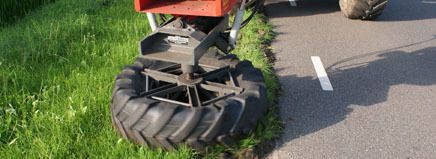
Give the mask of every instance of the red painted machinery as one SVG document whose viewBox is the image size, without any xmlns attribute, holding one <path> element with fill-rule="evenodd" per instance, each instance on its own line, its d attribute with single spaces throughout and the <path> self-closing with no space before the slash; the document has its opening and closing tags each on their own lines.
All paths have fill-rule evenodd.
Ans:
<svg viewBox="0 0 436 159">
<path fill-rule="evenodd" d="M 247 25 L 256 13 L 263 5 L 263 0 L 134 0 L 136 11 L 146 13 L 152 32 L 139 43 L 139 55 L 133 65 L 127 65 L 116 78 L 111 104 L 111 112 L 112 122 L 118 133 L 130 140 L 146 146 L 165 148 L 169 150 L 178 148 L 180 144 L 186 144 L 201 152 L 208 152 L 207 145 L 219 143 L 230 147 L 239 136 L 250 133 L 267 109 L 266 89 L 262 73 L 247 61 L 241 61 L 234 55 L 230 53 L 236 46 L 237 36 L 240 29 Z M 388 0 L 340 0 L 341 8 L 345 8 L 350 18 L 374 18 L 379 14 L 386 4 Z M 244 20 L 244 11 L 249 9 L 254 10 Z M 228 18 L 235 18 L 231 22 Z"/>
<path fill-rule="evenodd" d="M 180 15 L 205 16 L 221 17 L 227 14 L 237 2 L 236 0 L 135 0 L 135 7 L 136 11 L 140 12 L 159 13 L 171 14 Z"/>
</svg>

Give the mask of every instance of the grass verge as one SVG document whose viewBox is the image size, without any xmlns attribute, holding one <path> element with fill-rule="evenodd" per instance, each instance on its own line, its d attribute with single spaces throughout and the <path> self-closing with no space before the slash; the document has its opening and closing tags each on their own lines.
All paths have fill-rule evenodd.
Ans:
<svg viewBox="0 0 436 159">
<path fill-rule="evenodd" d="M 270 104 L 269 109 L 265 117 L 257 126 L 254 132 L 250 133 L 247 137 L 241 140 L 238 145 L 236 145 L 231 149 L 226 149 L 222 147 L 217 148 L 216 151 L 221 153 L 226 152 L 231 154 L 231 156 L 235 156 L 241 158 L 253 158 L 250 156 L 261 156 L 269 151 L 270 147 L 269 141 L 279 136 L 282 130 L 282 123 L 278 114 L 277 104 L 277 100 L 280 88 L 278 79 L 274 72 L 273 67 L 274 57 L 270 54 L 270 44 L 275 36 L 272 25 L 269 24 L 266 17 L 262 14 L 257 14 L 242 31 L 239 38 L 237 49 L 232 52 L 242 60 L 248 60 L 252 62 L 255 67 L 260 69 L 263 73 L 267 87 L 269 104 Z"/>
<path fill-rule="evenodd" d="M 55 1 L 56 0 L 3 0 L 0 4 L 0 26 L 3 26 L 13 22 L 22 17 L 31 11 L 45 4 L 51 3 Z"/>
<path fill-rule="evenodd" d="M 158 149 L 149 149 L 131 143 L 120 138 L 111 127 L 110 120 L 109 104 L 115 75 L 119 73 L 122 67 L 127 64 L 131 64 L 137 55 L 137 42 L 150 31 L 147 25 L 145 15 L 134 12 L 133 3 L 128 0 L 98 0 L 94 1 L 84 0 L 59 0 L 54 3 L 45 6 L 24 18 L 12 26 L 0 28 L 0 158 L 122 158 L 193 158 L 198 156 L 195 152 L 185 147 L 177 151 L 169 152 Z M 268 86 L 268 97 L 272 104 L 275 99 L 278 89 L 277 80 L 272 71 L 270 63 L 264 53 L 265 46 L 273 37 L 272 31 L 262 15 L 257 15 L 242 33 L 238 49 L 234 51 L 240 58 L 252 61 L 255 66 L 262 69 Z M 204 158 L 216 158 L 221 152 L 229 152 L 235 155 L 242 156 L 246 149 L 250 149 L 261 143 L 277 136 L 280 129 L 278 117 L 274 111 L 270 111 L 267 116 L 252 134 L 245 138 L 233 148 L 216 147 Z"/>
</svg>

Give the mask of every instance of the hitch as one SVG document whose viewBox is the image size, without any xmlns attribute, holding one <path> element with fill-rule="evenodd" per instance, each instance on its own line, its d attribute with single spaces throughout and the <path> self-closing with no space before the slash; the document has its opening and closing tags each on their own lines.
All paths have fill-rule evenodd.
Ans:
<svg viewBox="0 0 436 159">
<path fill-rule="evenodd" d="M 171 19 L 165 24 L 150 35 L 143 39 L 140 43 L 140 52 L 143 57 L 149 59 L 169 62 L 181 64 L 182 71 L 186 74 L 188 79 L 192 77 L 192 73 L 196 71 L 198 65 L 198 61 L 212 46 L 216 45 L 219 34 L 226 30 L 228 25 L 228 16 L 224 17 L 218 18 L 218 23 L 209 30 L 200 30 L 195 27 L 195 23 L 190 24 L 186 18 L 180 17 Z M 223 43 L 217 45 L 222 45 Z"/>
</svg>

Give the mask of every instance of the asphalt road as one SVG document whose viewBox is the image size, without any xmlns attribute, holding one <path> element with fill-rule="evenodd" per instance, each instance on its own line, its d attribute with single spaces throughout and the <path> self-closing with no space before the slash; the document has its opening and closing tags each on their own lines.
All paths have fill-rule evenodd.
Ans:
<svg viewBox="0 0 436 159">
<path fill-rule="evenodd" d="M 302 158 L 306 159 L 319 158 L 436 158 L 436 0 L 391 0 L 383 15 L 375 22 L 345 19 L 339 11 L 338 0 L 303 0 L 298 3 L 298 7 L 290 7 L 288 1 L 271 0 L 267 2 L 266 12 L 275 28 L 277 35 L 272 47 L 277 59 L 275 67 L 281 83 L 283 92 L 279 102 L 280 111 L 285 124 L 284 135 L 276 142 L 276 148 L 267 158 L 275 159 Z M 310 56 L 320 56 L 334 89 L 332 92 L 322 90 L 311 60 Z"/>
</svg>

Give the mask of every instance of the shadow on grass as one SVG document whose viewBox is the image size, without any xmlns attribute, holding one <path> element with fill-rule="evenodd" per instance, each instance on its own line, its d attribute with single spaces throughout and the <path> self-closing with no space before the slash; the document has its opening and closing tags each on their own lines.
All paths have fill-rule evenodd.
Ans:
<svg viewBox="0 0 436 159">
<path fill-rule="evenodd" d="M 30 14 L 30 12 L 39 8 L 47 4 L 52 3 L 56 0 L 22 0 L 18 1 L 14 0 L 3 0 L 1 5 L 0 6 L 0 27 L 5 27 L 3 26 L 11 25 L 21 18 L 25 16 L 26 14 Z"/>
</svg>

